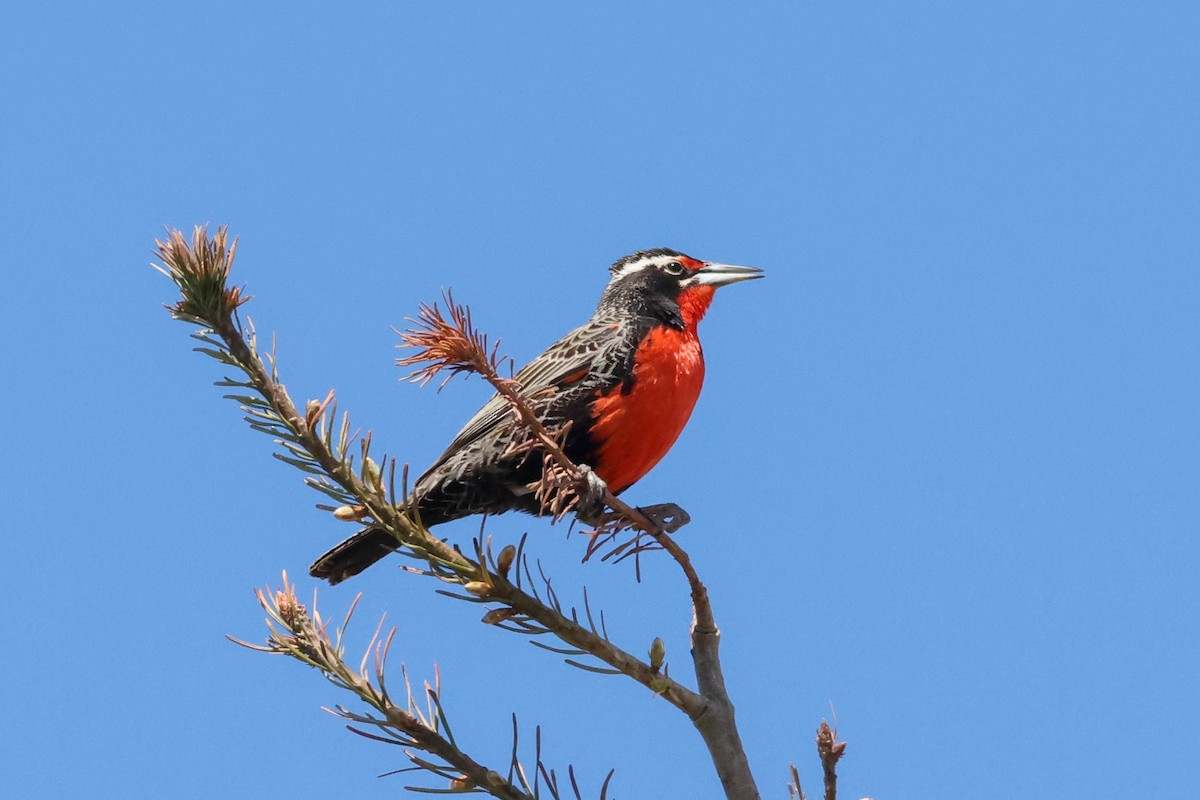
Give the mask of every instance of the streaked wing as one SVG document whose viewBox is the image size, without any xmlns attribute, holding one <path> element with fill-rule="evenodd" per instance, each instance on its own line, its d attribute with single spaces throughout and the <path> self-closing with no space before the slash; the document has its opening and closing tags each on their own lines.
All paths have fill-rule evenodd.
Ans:
<svg viewBox="0 0 1200 800">
<path fill-rule="evenodd" d="M 525 396 L 531 396 L 550 388 L 560 388 L 572 385 L 585 378 L 599 361 L 598 354 L 602 346 L 617 339 L 610 328 L 620 324 L 612 319 L 594 319 L 565 335 L 514 375 Z M 426 470 L 426 476 L 439 468 L 455 453 L 484 435 L 509 418 L 511 414 L 508 402 L 498 394 L 492 397 L 465 425 L 438 460 Z"/>
</svg>

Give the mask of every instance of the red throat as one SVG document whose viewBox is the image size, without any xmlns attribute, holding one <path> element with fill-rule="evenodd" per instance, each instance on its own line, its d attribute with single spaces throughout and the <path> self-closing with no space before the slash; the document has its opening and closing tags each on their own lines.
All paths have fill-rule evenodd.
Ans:
<svg viewBox="0 0 1200 800">
<path fill-rule="evenodd" d="M 694 333 L 699 322 L 704 316 L 709 308 L 715 293 L 715 286 L 700 285 L 683 290 L 679 296 L 678 300 L 686 328 Z"/>
</svg>

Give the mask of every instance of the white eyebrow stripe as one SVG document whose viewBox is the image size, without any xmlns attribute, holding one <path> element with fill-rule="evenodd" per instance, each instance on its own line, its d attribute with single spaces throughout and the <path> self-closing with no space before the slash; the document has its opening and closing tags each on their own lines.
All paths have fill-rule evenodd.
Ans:
<svg viewBox="0 0 1200 800">
<path fill-rule="evenodd" d="M 644 257 L 623 265 L 619 270 L 612 274 L 610 281 L 612 283 L 617 281 L 632 274 L 660 264 L 664 264 L 675 258 L 667 256 L 652 256 L 650 257 Z"/>
<path fill-rule="evenodd" d="M 639 272 L 647 267 L 651 262 L 647 259 L 640 259 L 624 265 L 619 270 L 612 275 L 611 281 L 616 281 L 636 272 Z"/>
</svg>

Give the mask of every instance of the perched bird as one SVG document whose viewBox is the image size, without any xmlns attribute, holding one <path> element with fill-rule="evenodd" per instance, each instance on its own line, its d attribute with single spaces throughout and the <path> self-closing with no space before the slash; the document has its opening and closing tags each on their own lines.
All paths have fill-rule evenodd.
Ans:
<svg viewBox="0 0 1200 800">
<path fill-rule="evenodd" d="M 539 417 L 550 430 L 571 422 L 563 450 L 575 464 L 588 465 L 613 493 L 621 493 L 645 475 L 669 451 L 687 422 L 701 390 L 705 368 L 697 329 L 718 287 L 762 276 L 760 269 L 705 262 L 664 247 L 628 255 L 612 264 L 610 280 L 591 319 L 555 343 L 513 376 Z M 427 527 L 471 515 L 517 510 L 538 514 L 541 509 L 529 486 L 541 477 L 542 459 L 514 454 L 512 446 L 521 434 L 506 401 L 496 394 L 470 419 L 438 460 L 414 484 L 408 502 L 417 504 L 420 519 Z M 362 571 L 397 548 L 394 537 L 381 529 L 367 527 L 321 556 L 310 568 L 310 574 L 335 584 Z"/>
</svg>

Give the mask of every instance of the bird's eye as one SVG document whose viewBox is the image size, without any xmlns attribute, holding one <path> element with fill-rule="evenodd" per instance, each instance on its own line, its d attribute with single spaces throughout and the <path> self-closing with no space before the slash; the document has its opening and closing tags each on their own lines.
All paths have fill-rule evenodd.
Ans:
<svg viewBox="0 0 1200 800">
<path fill-rule="evenodd" d="M 685 270 L 684 266 L 678 261 L 672 261 L 664 266 L 664 270 L 667 274 L 675 276 L 682 275 Z"/>
</svg>

